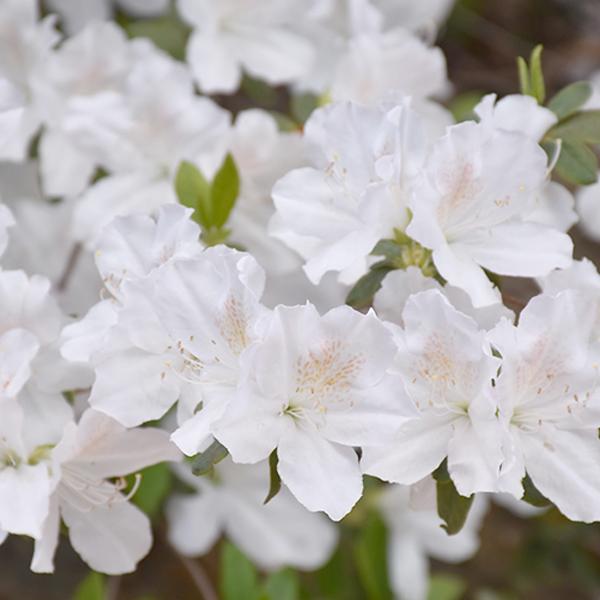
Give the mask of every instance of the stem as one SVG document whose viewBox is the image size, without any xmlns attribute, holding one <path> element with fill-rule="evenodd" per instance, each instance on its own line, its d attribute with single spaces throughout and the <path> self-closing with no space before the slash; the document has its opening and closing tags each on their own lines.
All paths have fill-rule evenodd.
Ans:
<svg viewBox="0 0 600 600">
<path fill-rule="evenodd" d="M 117 600 L 119 594 L 121 582 L 121 576 L 110 576 L 107 581 L 107 586 L 105 600 Z"/>
<path fill-rule="evenodd" d="M 171 545 L 171 548 L 183 565 L 194 582 L 202 596 L 203 600 L 219 600 L 216 592 L 208 576 L 200 564 L 193 560 L 180 554 Z"/>
<path fill-rule="evenodd" d="M 63 292 L 66 288 L 77 264 L 77 263 L 82 251 L 82 246 L 79 242 L 74 244 L 67 260 L 67 262 L 63 272 L 56 285 L 57 292 Z"/>
</svg>

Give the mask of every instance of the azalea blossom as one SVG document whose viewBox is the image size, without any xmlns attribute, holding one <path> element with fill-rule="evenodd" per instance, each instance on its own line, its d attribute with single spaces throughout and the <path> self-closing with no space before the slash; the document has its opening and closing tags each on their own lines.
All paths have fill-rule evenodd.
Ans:
<svg viewBox="0 0 600 600">
<path fill-rule="evenodd" d="M 363 472 L 395 483 L 412 484 L 432 473 L 447 456 L 449 473 L 459 493 L 466 496 L 478 491 L 495 491 L 502 457 L 500 427 L 495 415 L 495 405 L 492 399 L 491 381 L 499 367 L 499 362 L 485 341 L 485 334 L 471 318 L 455 310 L 440 291 L 433 289 L 413 295 L 407 300 L 403 313 L 404 331 L 397 333 L 399 348 L 395 366 L 402 377 L 406 391 L 419 410 L 419 417 L 403 424 L 390 444 L 364 448 L 361 463 Z"/>
<path fill-rule="evenodd" d="M 591 329 L 596 315 L 583 309 L 584 304 L 578 292 L 566 290 L 554 296 L 542 295 L 533 298 L 520 315 L 518 328 L 503 320 L 489 333 L 490 341 L 502 356 L 502 367 L 494 388 L 494 398 L 498 405 L 499 415 L 508 435 L 504 443 L 505 458 L 501 467 L 500 488 L 519 498 L 523 493 L 522 481 L 526 473 L 540 492 L 551 501 L 570 519 L 589 522 L 599 520 L 600 474 L 598 467 L 600 452 L 597 399 L 598 369 L 589 345 Z"/>
<path fill-rule="evenodd" d="M 454 126 L 436 143 L 413 189 L 411 205 L 413 218 L 406 231 L 414 239 L 432 251 L 432 259 L 439 273 L 450 283 L 467 291 L 476 307 L 497 302 L 499 298 L 483 268 L 502 275 L 523 276 L 544 276 L 554 269 L 568 266 L 571 260 L 572 242 L 568 236 L 551 228 L 525 220 L 546 180 L 546 155 L 538 144 L 524 135 L 488 127 L 483 123 L 466 122 Z"/>
<path fill-rule="evenodd" d="M 351 103 L 337 103 L 314 112 L 305 127 L 305 140 L 311 155 L 313 166 L 294 170 L 277 182 L 272 191 L 277 212 L 271 223 L 271 233 L 301 254 L 306 261 L 304 268 L 310 280 L 317 284 L 323 275 L 330 270 L 341 272 L 340 280 L 351 284 L 366 270 L 367 256 L 382 237 L 393 237 L 394 228 L 403 229 L 409 221 L 407 204 L 410 187 L 424 160 L 428 145 L 420 117 L 407 102 L 390 110 L 370 108 Z"/>
<path fill-rule="evenodd" d="M 387 556 L 389 577 L 393 592 L 399 600 L 424 600 L 428 597 L 429 569 L 429 557 L 447 563 L 458 563 L 468 560 L 477 552 L 479 545 L 478 533 L 488 505 L 483 495 L 476 496 L 464 526 L 456 535 L 449 536 L 441 526 L 442 522 L 438 515 L 434 481 L 429 478 L 412 487 L 396 485 L 388 486 L 377 500 L 377 504 L 390 531 Z"/>
<path fill-rule="evenodd" d="M 21 161 L 25 158 L 29 144 L 42 122 L 42 110 L 37 93 L 37 87 L 44 70 L 47 57 L 60 38 L 55 28 L 55 18 L 51 15 L 38 22 L 39 13 L 37 0 L 6 0 L 0 7 L 0 159 L 5 160 Z"/>
<path fill-rule="evenodd" d="M 264 501 L 269 489 L 268 473 L 270 469 L 266 463 L 251 465 L 237 465 L 228 459 L 215 466 L 215 478 L 191 476 L 188 469 L 180 468 L 175 471 L 187 484 L 196 489 L 198 493 L 174 495 L 167 505 L 166 512 L 169 525 L 168 539 L 178 551 L 187 556 L 196 556 L 207 553 L 223 533 L 230 539 L 263 570 L 274 570 L 287 566 L 293 566 L 300 569 L 316 569 L 325 563 L 332 553 L 338 538 L 336 529 L 326 517 L 308 511 L 298 503 L 288 491 L 283 489 L 265 505 Z"/>
<path fill-rule="evenodd" d="M 206 93 L 224 92 L 229 93 L 234 92 L 240 84 L 243 69 L 250 75 L 274 84 L 290 82 L 304 74 L 315 58 L 311 44 L 291 27 L 298 6 L 289 0 L 248 1 L 224 0 L 215 3 L 210 0 L 178 0 L 177 7 L 183 19 L 194 28 L 187 47 L 187 59 L 198 85 Z"/>
<path fill-rule="evenodd" d="M 295 497 L 310 511 L 322 510 L 335 520 L 341 519 L 362 495 L 362 478 L 354 446 L 380 444 L 391 439 L 400 425 L 415 410 L 403 393 L 400 380 L 386 372 L 392 363 L 395 351 L 392 335 L 373 313 L 363 315 L 347 307 L 337 307 L 321 317 L 312 305 L 294 307 L 276 307 L 266 332 L 244 366 L 247 374 L 222 418 L 213 424 L 212 433 L 230 452 L 235 463 L 255 463 L 265 459 L 276 449 L 279 459 L 277 468 L 282 480 Z"/>
<path fill-rule="evenodd" d="M 149 518 L 140 510 L 128 501 L 135 491 L 125 494 L 123 476 L 159 462 L 178 460 L 179 454 L 168 440 L 168 434 L 160 430 L 150 428 L 126 430 L 115 421 L 90 409 L 81 418 L 78 424 L 71 423 L 66 428 L 63 438 L 52 451 L 51 458 L 60 474 L 56 488 L 50 500 L 50 506 L 41 537 L 36 540 L 32 566 L 32 571 L 44 573 L 53 572 L 53 558 L 58 542 L 61 517 L 68 528 L 69 538 L 73 547 L 87 564 L 94 570 L 110 574 L 119 574 L 133 571 L 138 563 L 150 550 L 152 537 Z M 112 478 L 122 478 L 114 484 Z"/>
</svg>

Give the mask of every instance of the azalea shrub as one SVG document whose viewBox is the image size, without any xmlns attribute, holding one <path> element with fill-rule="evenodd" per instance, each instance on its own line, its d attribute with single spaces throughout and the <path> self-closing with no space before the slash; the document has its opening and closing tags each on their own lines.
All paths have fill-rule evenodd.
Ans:
<svg viewBox="0 0 600 600">
<path fill-rule="evenodd" d="M 592 77 L 547 94 L 540 45 L 515 62 L 520 88 L 507 95 L 479 94 L 459 112 L 436 35 L 452 8 L 453 0 L 152 0 L 0 0 L 0 367 L 0 539 L 8 546 L 14 537 L 31 539 L 31 572 L 54 573 L 57 547 L 69 544 L 89 571 L 72 594 L 78 600 L 116 599 L 118 576 L 137 570 L 157 539 L 184 567 L 200 598 L 234 600 L 362 599 L 447 600 L 463 597 L 467 583 L 438 565 L 467 561 L 478 552 L 480 530 L 492 503 L 522 519 L 552 518 L 584 538 L 600 518 L 600 275 L 589 258 L 573 259 L 572 226 L 579 221 L 589 239 L 600 240 L 596 146 L 600 141 L 600 82 Z M 524 598 L 508 585 L 480 591 L 476 598 Z M 515 284 L 527 280 L 536 292 L 514 295 Z"/>
</svg>

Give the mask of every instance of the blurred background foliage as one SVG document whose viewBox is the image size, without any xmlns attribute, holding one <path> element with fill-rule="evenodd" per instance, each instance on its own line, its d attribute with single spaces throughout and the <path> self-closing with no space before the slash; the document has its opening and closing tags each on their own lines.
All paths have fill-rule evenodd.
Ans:
<svg viewBox="0 0 600 600">
<path fill-rule="evenodd" d="M 27 570 L 32 550 L 32 541 L 12 536 L 0 549 L 0 600 L 194 600 L 214 597 L 225 600 L 391 600 L 386 560 L 386 530 L 379 516 L 361 505 L 342 524 L 340 546 L 328 564 L 318 572 L 305 574 L 284 570 L 271 574 L 260 573 L 234 545 L 223 540 L 207 555 L 195 561 L 178 556 L 165 541 L 161 505 L 174 482 L 167 468 L 159 465 L 146 470 L 135 502 L 154 519 L 156 534 L 155 548 L 134 574 L 117 578 L 91 574 L 67 544 L 61 544 L 57 553 L 56 572 L 53 576 L 34 575 Z M 459 120 L 466 119 L 482 94 L 493 91 L 501 96 L 518 91 L 517 56 L 528 56 L 536 43 L 544 44 L 544 73 L 549 96 L 570 82 L 581 80 L 600 67 L 600 0 L 459 0 L 446 25 L 441 30 L 437 41 L 446 54 L 453 93 L 447 104 Z M 587 525 L 568 522 L 554 508 L 538 517 L 523 519 L 493 504 L 481 529 L 481 548 L 473 559 L 457 566 L 433 562 L 429 600 L 518 600 L 600 599 L 600 524 Z M 275 112 L 282 128 L 300 127 L 318 100 L 306 95 L 291 98 L 285 89 L 274 89 L 247 77 L 239 94 L 214 98 L 234 113 L 253 105 Z M 123 13 L 116 18 L 131 36 L 147 36 L 178 59 L 183 59 L 188 29 L 172 15 L 145 21 L 132 21 Z M 574 233 L 577 257 L 584 254 L 599 262 L 600 247 Z M 508 290 L 524 300 L 535 292 L 534 286 L 520 283 L 521 288 Z"/>
</svg>

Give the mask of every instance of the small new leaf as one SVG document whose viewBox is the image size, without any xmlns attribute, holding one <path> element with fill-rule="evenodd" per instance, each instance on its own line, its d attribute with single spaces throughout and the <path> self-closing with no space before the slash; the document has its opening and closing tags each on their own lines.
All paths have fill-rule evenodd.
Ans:
<svg viewBox="0 0 600 600">
<path fill-rule="evenodd" d="M 211 209 L 211 226 L 220 229 L 225 225 L 234 206 L 239 194 L 240 184 L 239 174 L 233 157 L 228 153 L 223 163 L 214 178 L 211 187 L 210 201 Z"/>
<path fill-rule="evenodd" d="M 535 98 L 539 104 L 543 104 L 545 97 L 545 86 L 542 68 L 541 59 L 543 48 L 540 44 L 533 49 L 528 66 L 526 60 L 521 57 L 517 57 L 517 63 L 521 93 Z"/>
<path fill-rule="evenodd" d="M 587 82 L 576 82 L 567 86 L 561 90 L 548 102 L 547 106 L 557 117 L 561 121 L 575 114 L 588 99 L 592 93 L 591 85 Z"/>
<path fill-rule="evenodd" d="M 442 526 L 450 536 L 459 532 L 464 525 L 473 501 L 474 496 L 465 497 L 460 495 L 457 491 L 455 486 L 448 473 L 446 459 L 432 475 L 436 481 L 437 501 L 437 508 L 439 517 L 445 522 Z"/>
<path fill-rule="evenodd" d="M 192 462 L 192 473 L 197 476 L 203 475 L 209 473 L 217 463 L 224 459 L 228 454 L 228 450 L 218 441 L 214 440 L 212 444 L 203 452 L 195 456 Z"/>
<path fill-rule="evenodd" d="M 542 68 L 541 57 L 543 49 L 543 46 L 539 45 L 534 48 L 531 55 L 529 67 L 530 73 L 530 77 L 531 95 L 536 98 L 540 105 L 544 104 L 546 92 Z"/>
<path fill-rule="evenodd" d="M 281 488 L 281 480 L 277 469 L 278 461 L 278 457 L 276 449 L 272 451 L 269 457 L 269 465 L 270 481 L 269 490 L 267 495 L 263 503 L 265 505 L 278 494 Z"/>
<path fill-rule="evenodd" d="M 203 228 L 209 228 L 211 224 L 210 205 L 211 191 L 209 183 L 196 166 L 189 162 L 183 161 L 179 166 L 175 179 L 175 189 L 178 199 L 181 204 L 194 210 L 192 218 Z"/>
</svg>

